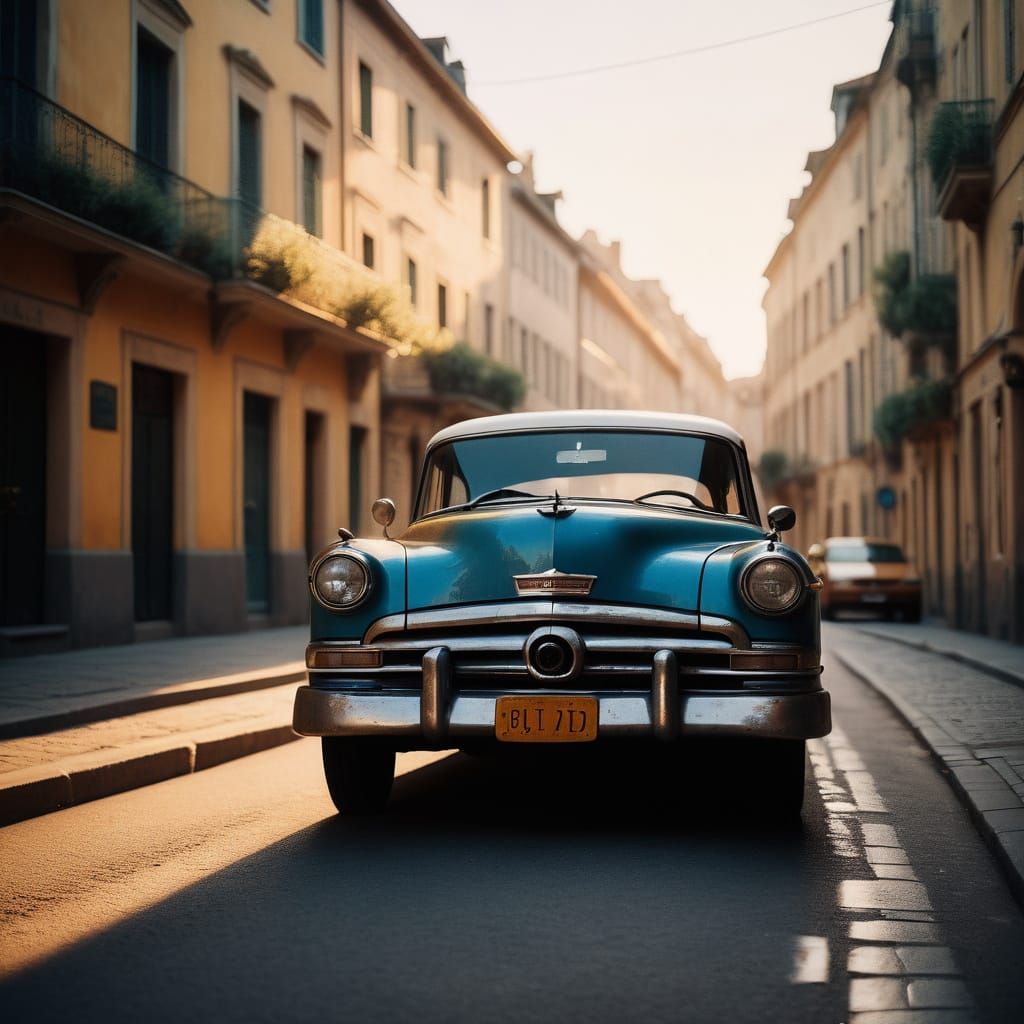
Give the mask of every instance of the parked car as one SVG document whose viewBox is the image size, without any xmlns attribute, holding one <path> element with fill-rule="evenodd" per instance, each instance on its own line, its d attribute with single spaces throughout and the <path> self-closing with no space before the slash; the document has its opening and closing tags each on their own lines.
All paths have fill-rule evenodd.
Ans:
<svg viewBox="0 0 1024 1024">
<path fill-rule="evenodd" d="M 396 508 L 387 498 L 374 503 L 374 518 L 385 527 L 385 539 L 354 539 L 347 531 L 310 566 L 311 641 L 307 649 L 308 684 L 297 692 L 293 719 L 297 733 L 323 737 L 323 760 L 329 792 L 340 812 L 368 813 L 384 806 L 392 784 L 396 751 L 512 744 L 608 744 L 628 738 L 680 744 L 694 737 L 738 738 L 758 760 L 751 774 L 761 803 L 798 814 L 804 790 L 805 739 L 825 735 L 831 728 L 829 695 L 821 688 L 818 581 L 803 557 L 778 539 L 796 521 L 792 509 L 778 505 L 761 526 L 743 441 L 728 425 L 698 416 L 588 410 L 503 415 L 466 421 L 438 432 L 427 446 L 410 525 L 396 537 L 387 536 Z"/>
<path fill-rule="evenodd" d="M 908 622 L 920 622 L 922 606 L 922 588 L 920 575 L 897 544 L 881 538 L 858 537 L 830 537 L 823 543 L 816 543 L 809 549 L 808 558 L 811 567 L 822 578 L 821 608 L 823 617 L 833 619 L 837 611 L 858 609 L 875 611 L 887 618 L 899 611 Z"/>
</svg>

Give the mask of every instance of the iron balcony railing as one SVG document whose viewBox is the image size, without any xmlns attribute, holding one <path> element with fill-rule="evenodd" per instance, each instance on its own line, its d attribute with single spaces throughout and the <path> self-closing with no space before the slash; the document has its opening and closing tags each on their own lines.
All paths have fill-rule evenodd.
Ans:
<svg viewBox="0 0 1024 1024">
<path fill-rule="evenodd" d="M 276 291 L 293 291 L 302 285 L 305 300 L 335 313 L 324 283 L 345 280 L 377 281 L 371 271 L 293 222 L 275 216 L 241 199 L 220 197 L 132 151 L 17 79 L 0 78 L 0 187 L 11 189 L 183 262 L 217 279 L 244 278 L 255 280 Z"/>
<path fill-rule="evenodd" d="M 131 151 L 18 80 L 0 78 L 0 187 L 11 188 L 133 241 L 203 268 L 217 247 L 217 200 L 210 192 Z"/>
<path fill-rule="evenodd" d="M 948 102 L 940 104 L 936 111 L 930 128 L 927 149 L 927 159 L 937 191 L 941 192 L 954 169 L 974 169 L 990 167 L 993 159 L 993 133 L 994 99 Z"/>
</svg>

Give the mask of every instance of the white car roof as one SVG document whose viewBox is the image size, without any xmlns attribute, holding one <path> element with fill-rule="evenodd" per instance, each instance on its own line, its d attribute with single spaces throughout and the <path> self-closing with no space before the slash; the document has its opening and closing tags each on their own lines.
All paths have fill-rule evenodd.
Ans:
<svg viewBox="0 0 1024 1024">
<path fill-rule="evenodd" d="M 566 429 L 666 431 L 717 436 L 745 448 L 742 437 L 731 427 L 724 422 L 702 416 L 651 411 L 584 409 L 502 414 L 465 420 L 443 429 L 433 436 L 427 446 L 428 450 L 441 443 L 463 438 L 506 433 Z"/>
</svg>

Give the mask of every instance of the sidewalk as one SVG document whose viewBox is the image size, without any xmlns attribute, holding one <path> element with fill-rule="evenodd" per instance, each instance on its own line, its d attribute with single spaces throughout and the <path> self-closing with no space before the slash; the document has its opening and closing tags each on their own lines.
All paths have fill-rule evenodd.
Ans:
<svg viewBox="0 0 1024 1024">
<path fill-rule="evenodd" d="M 1017 897 L 1024 903 L 1024 648 L 934 625 L 886 624 L 853 621 L 823 626 L 827 649 L 850 670 L 888 699 L 948 772 L 951 783 L 1004 868 Z"/>
<path fill-rule="evenodd" d="M 225 636 L 185 638 L 0 661 L 0 825 L 201 769 L 298 738 L 290 729 L 292 701 L 297 683 L 305 677 L 303 657 L 308 628 L 301 626 Z"/>
</svg>

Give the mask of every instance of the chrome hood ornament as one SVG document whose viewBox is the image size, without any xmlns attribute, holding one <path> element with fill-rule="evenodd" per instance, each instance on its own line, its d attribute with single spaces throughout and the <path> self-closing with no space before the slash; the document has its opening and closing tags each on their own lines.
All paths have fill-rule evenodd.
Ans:
<svg viewBox="0 0 1024 1024">
<path fill-rule="evenodd" d="M 522 596 L 554 595 L 565 596 L 588 596 L 597 577 L 592 575 L 565 573 L 553 568 L 541 573 L 514 575 L 514 579 L 517 595 Z"/>
</svg>

